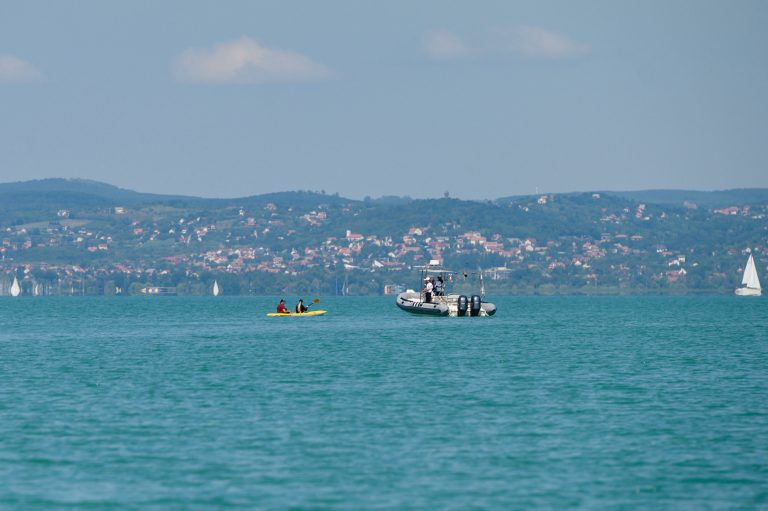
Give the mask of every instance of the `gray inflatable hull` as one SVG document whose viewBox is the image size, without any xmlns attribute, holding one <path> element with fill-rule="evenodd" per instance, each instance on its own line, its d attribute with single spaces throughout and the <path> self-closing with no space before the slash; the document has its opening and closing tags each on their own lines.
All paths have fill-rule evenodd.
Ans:
<svg viewBox="0 0 768 511">
<path fill-rule="evenodd" d="M 416 314 L 421 314 L 437 316 L 447 316 L 449 313 L 448 305 L 441 303 L 428 303 L 415 299 L 408 298 L 404 292 L 397 297 L 396 302 L 397 306 L 401 309 Z"/>
<path fill-rule="evenodd" d="M 401 309 L 414 314 L 421 314 L 437 316 L 457 316 L 458 312 L 457 307 L 458 295 L 453 295 L 434 297 L 432 302 L 428 303 L 424 302 L 420 294 L 412 291 L 406 291 L 398 295 L 396 299 L 396 305 Z M 487 302 L 482 302 L 479 316 L 490 316 L 494 315 L 496 311 L 496 307 L 493 303 Z M 466 314 L 466 317 L 471 317 L 469 309 Z"/>
</svg>

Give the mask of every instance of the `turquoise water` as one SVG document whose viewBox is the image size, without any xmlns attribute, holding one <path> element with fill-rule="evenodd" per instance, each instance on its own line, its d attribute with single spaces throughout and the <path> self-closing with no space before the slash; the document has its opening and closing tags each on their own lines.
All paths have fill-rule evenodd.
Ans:
<svg viewBox="0 0 768 511">
<path fill-rule="evenodd" d="M 329 315 L 312 318 L 267 318 L 275 299 L 221 297 L 217 298 L 97 298 L 3 299 L 0 307 L 0 508 L 9 509 L 534 509 L 743 509 L 768 507 L 768 300 L 730 297 L 642 298 L 536 297 L 495 299 L 500 311 L 494 318 L 433 318 L 408 315 L 395 307 L 393 298 L 322 298 Z"/>
</svg>

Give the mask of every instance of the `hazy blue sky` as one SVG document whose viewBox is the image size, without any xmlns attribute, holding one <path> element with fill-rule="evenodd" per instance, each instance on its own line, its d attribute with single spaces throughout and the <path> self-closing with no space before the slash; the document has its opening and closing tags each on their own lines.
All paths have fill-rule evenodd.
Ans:
<svg viewBox="0 0 768 511">
<path fill-rule="evenodd" d="M 296 2 L 74 1 L 0 0 L 0 182 L 49 177 L 83 177 L 143 191 L 214 196 L 233 196 L 294 189 L 325 190 L 356 198 L 392 194 L 434 198 L 446 191 L 460 198 L 492 198 L 515 194 L 602 189 L 686 188 L 703 189 L 768 186 L 768 1 L 513 2 L 509 1 Z"/>
</svg>

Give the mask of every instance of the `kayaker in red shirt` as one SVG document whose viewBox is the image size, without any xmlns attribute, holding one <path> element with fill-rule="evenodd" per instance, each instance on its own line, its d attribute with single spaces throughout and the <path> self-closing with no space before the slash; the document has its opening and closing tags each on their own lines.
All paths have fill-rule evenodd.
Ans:
<svg viewBox="0 0 768 511">
<path fill-rule="evenodd" d="M 289 313 L 288 309 L 286 308 L 284 299 L 281 299 L 277 307 L 277 313 Z"/>
</svg>

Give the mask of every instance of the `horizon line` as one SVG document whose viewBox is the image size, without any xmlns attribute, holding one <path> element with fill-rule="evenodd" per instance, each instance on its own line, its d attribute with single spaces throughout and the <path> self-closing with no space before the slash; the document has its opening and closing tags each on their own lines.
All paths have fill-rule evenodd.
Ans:
<svg viewBox="0 0 768 511">
<path fill-rule="evenodd" d="M 454 196 L 450 194 L 433 197 L 414 197 L 408 194 L 399 195 L 387 194 L 374 197 L 367 195 L 358 198 L 341 194 L 340 192 L 328 192 L 324 190 L 304 190 L 300 189 L 271 191 L 238 196 L 212 196 L 181 194 L 170 192 L 144 191 L 131 188 L 127 188 L 107 182 L 89 178 L 71 177 L 47 177 L 42 178 L 14 181 L 0 181 L 0 186 L 7 185 L 21 185 L 29 183 L 52 181 L 65 181 L 75 183 L 88 183 L 110 187 L 119 190 L 133 193 L 191 199 L 216 200 L 232 200 L 286 193 L 311 193 L 319 195 L 335 196 L 346 199 L 360 201 L 393 198 L 417 200 L 436 200 L 446 198 L 474 202 L 492 201 L 520 197 L 535 197 L 549 195 L 568 195 L 584 193 L 635 193 L 654 192 L 719 193 L 746 190 L 768 190 L 768 187 L 742 187 L 719 189 L 671 188 L 646 188 L 615 190 L 607 189 L 589 189 L 562 191 L 535 191 L 528 193 L 513 193 L 492 198 L 483 198 L 471 199 Z"/>
</svg>

